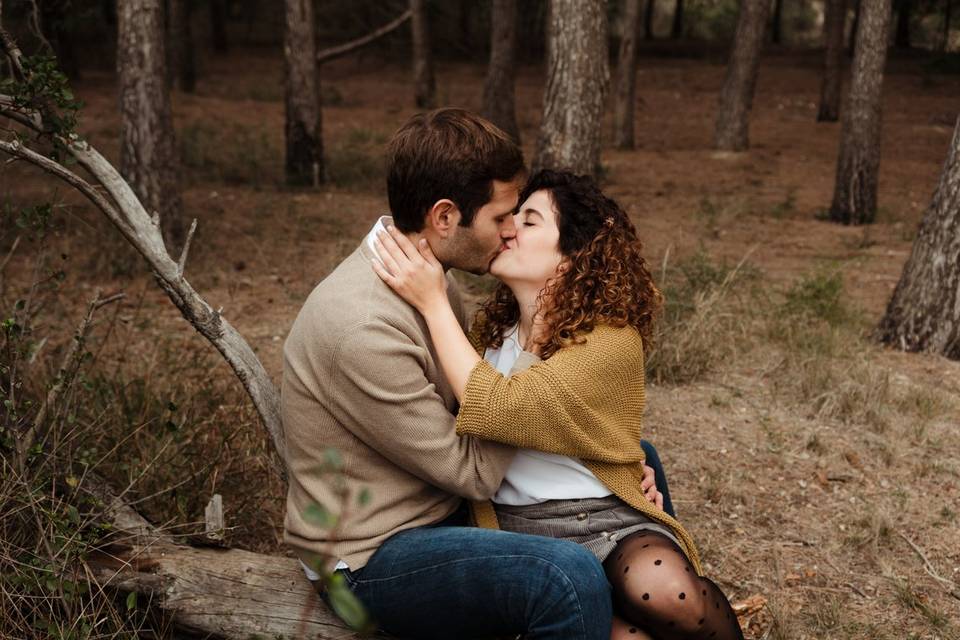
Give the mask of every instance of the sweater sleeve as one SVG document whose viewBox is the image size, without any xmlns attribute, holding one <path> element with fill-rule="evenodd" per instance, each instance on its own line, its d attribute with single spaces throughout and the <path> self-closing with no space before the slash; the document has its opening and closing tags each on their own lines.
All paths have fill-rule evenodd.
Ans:
<svg viewBox="0 0 960 640">
<path fill-rule="evenodd" d="M 512 448 L 474 438 L 458 437 L 454 429 L 454 419 L 424 372 L 426 357 L 425 350 L 398 329 L 382 322 L 366 322 L 345 333 L 332 363 L 336 388 L 329 393 L 329 408 L 341 424 L 367 445 L 398 466 L 428 482 L 453 494 L 472 499 L 487 499 L 496 492 L 515 452 Z"/>
<path fill-rule="evenodd" d="M 634 329 L 601 326 L 585 336 L 585 341 L 562 349 L 549 358 L 507 378 L 500 374 L 488 362 L 480 361 L 471 372 L 457 419 L 457 432 L 520 447 L 603 462 L 618 463 L 638 462 L 644 458 L 640 444 L 641 417 L 644 405 L 644 371 L 642 339 Z"/>
</svg>

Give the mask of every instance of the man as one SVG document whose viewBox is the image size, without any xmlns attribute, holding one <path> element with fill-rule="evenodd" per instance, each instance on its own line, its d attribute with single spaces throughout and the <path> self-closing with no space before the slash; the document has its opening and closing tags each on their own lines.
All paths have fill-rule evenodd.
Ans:
<svg viewBox="0 0 960 640">
<path fill-rule="evenodd" d="M 282 407 L 290 482 L 284 538 L 308 565 L 317 557 L 334 557 L 335 567 L 384 630 L 405 637 L 465 638 L 525 634 L 540 638 L 608 639 L 612 615 L 608 584 L 598 560 L 581 546 L 565 541 L 469 527 L 462 498 L 482 500 L 494 495 L 515 453 L 511 447 L 455 435 L 455 399 L 441 371 L 423 318 L 380 281 L 369 264 L 375 258 L 374 233 L 390 222 L 413 239 L 426 238 L 442 265 L 484 274 L 503 244 L 514 236 L 513 216 L 525 173 L 521 152 L 502 131 L 480 117 L 460 109 L 444 109 L 415 116 L 396 133 L 388 149 L 388 195 L 392 218 L 381 218 L 358 248 L 314 289 L 300 312 L 285 343 Z M 317 470 L 326 450 L 337 449 L 342 460 L 342 476 L 334 480 Z M 336 518 L 336 527 L 324 528 L 311 521 L 307 510 L 316 503 Z M 448 293 L 462 323 L 466 324 L 456 285 L 450 277 Z"/>
</svg>

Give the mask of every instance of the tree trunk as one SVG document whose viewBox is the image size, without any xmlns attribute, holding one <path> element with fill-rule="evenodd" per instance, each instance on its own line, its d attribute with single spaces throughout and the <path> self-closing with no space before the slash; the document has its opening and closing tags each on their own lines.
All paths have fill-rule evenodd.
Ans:
<svg viewBox="0 0 960 640">
<path fill-rule="evenodd" d="M 673 39 L 681 39 L 683 35 L 684 0 L 676 0 L 675 9 L 672 22 L 671 37 Z"/>
<path fill-rule="evenodd" d="M 491 54 L 483 92 L 483 115 L 506 133 L 519 144 L 520 138 L 515 106 L 515 94 L 517 5 L 517 0 L 493 0 L 492 11 L 491 44 Z"/>
<path fill-rule="evenodd" d="M 845 224 L 866 224 L 875 221 L 881 142 L 882 84 L 887 51 L 887 36 L 891 13 L 891 0 L 861 0 L 860 26 L 856 35 L 856 43 L 849 96 L 841 121 L 841 136 L 834 194 L 829 219 Z"/>
<path fill-rule="evenodd" d="M 923 219 L 910 256 L 878 330 L 882 341 L 903 350 L 932 352 L 960 361 L 960 119 L 958 119 L 948 156 L 930 206 Z"/>
<path fill-rule="evenodd" d="M 609 76 L 607 57 L 607 26 L 606 3 L 602 0 L 551 0 L 549 7 L 547 46 L 547 78 L 544 96 L 542 123 L 533 165 L 535 170 L 541 168 L 569 170 L 579 174 L 594 174 L 600 165 L 601 124 Z"/>
<path fill-rule="evenodd" d="M 820 102 L 817 120 L 833 122 L 837 121 L 839 116 L 841 96 L 845 21 L 847 12 L 847 0 L 826 0 L 824 30 L 825 46 L 824 71 L 822 76 Z"/>
<path fill-rule="evenodd" d="M 771 42 L 774 44 L 782 44 L 782 24 L 783 0 L 774 0 L 773 14 L 772 21 Z"/>
<path fill-rule="evenodd" d="M 184 238 L 184 228 L 181 217 L 182 206 L 178 181 L 178 162 L 167 82 L 164 37 L 164 22 L 162 0 L 127 0 L 118 4 L 118 44 L 117 59 L 121 122 L 121 147 L 120 158 L 121 172 L 148 211 L 159 216 L 165 240 L 170 247 L 179 246 Z"/>
<path fill-rule="evenodd" d="M 615 146 L 619 149 L 635 149 L 634 119 L 635 113 L 636 89 L 637 39 L 639 24 L 640 0 L 624 0 L 623 31 L 620 43 L 618 58 L 613 137 Z M 648 0 L 648 7 L 653 1 Z"/>
<path fill-rule="evenodd" d="M 749 148 L 748 134 L 749 116 L 752 105 L 758 73 L 760 56 L 770 9 L 770 0 L 742 0 L 736 33 L 725 80 L 720 96 L 718 115 L 715 134 L 715 147 L 719 150 L 740 152 Z"/>
<path fill-rule="evenodd" d="M 219 53 L 225 53 L 228 49 L 228 40 L 226 27 L 227 19 L 227 0 L 210 0 L 210 17 L 211 39 L 213 50 Z"/>
<path fill-rule="evenodd" d="M 323 181 L 324 175 L 322 131 L 322 116 L 320 96 L 318 65 L 316 54 L 313 0 L 285 0 L 284 52 L 286 77 L 285 90 L 285 136 L 286 152 L 285 169 L 287 184 L 316 187 Z"/>
<path fill-rule="evenodd" d="M 413 78 L 416 107 L 423 109 L 432 109 L 435 105 L 435 82 L 429 32 L 428 17 L 426 9 L 426 0 L 410 0 L 413 47 Z"/>
<path fill-rule="evenodd" d="M 168 0 L 169 17 L 168 24 L 170 50 L 169 54 L 170 68 L 168 69 L 171 85 L 186 93 L 191 93 L 195 92 L 196 82 L 195 55 L 192 34 L 192 0 Z"/>
<path fill-rule="evenodd" d="M 943 20 L 942 33 L 940 47 L 941 51 L 947 51 L 949 47 L 950 33 L 952 0 L 945 0 L 944 18 Z"/>
<path fill-rule="evenodd" d="M 856 45 L 856 41 L 858 36 L 861 11 L 861 0 L 853 0 L 854 14 L 850 31 L 847 51 L 848 57 L 853 57 Z"/>
<path fill-rule="evenodd" d="M 97 480 L 90 490 L 104 506 L 106 519 L 115 531 L 116 542 L 102 546 L 91 554 L 87 562 L 94 580 L 103 588 L 142 594 L 143 600 L 168 615 L 176 629 L 203 637 L 242 639 L 257 637 L 270 638 L 310 638 L 316 640 L 358 640 L 362 638 L 383 638 L 380 634 L 365 636 L 355 633 L 322 602 L 306 578 L 297 560 L 287 557 L 259 554 L 237 549 L 203 548 L 187 546 L 160 532 L 128 505 L 114 496 L 102 481 Z"/>
<path fill-rule="evenodd" d="M 644 36 L 645 40 L 654 40 L 653 23 L 655 11 L 655 0 L 647 0 L 644 15 Z"/>
<path fill-rule="evenodd" d="M 910 33 L 910 27 L 912 8 L 912 0 L 898 0 L 897 7 L 897 24 L 895 38 L 895 47 L 908 50 L 911 46 Z"/>
</svg>

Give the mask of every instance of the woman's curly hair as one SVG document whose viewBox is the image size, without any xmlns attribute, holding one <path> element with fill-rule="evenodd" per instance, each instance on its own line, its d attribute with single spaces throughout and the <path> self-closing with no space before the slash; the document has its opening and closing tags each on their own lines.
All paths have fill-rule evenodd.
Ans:
<svg viewBox="0 0 960 640">
<path fill-rule="evenodd" d="M 590 332 L 599 324 L 634 327 L 642 337 L 645 351 L 651 346 L 654 320 L 662 305 L 662 295 L 653 282 L 641 252 L 642 246 L 635 229 L 624 210 L 613 200 L 603 194 L 591 178 L 558 171 L 542 170 L 531 177 L 520 196 L 521 203 L 538 190 L 548 191 L 557 216 L 560 250 L 565 259 L 565 268 L 549 281 L 538 298 L 538 310 L 547 329 L 539 343 L 541 357 L 546 359 L 563 347 L 583 341 L 583 334 Z M 478 313 L 481 341 L 485 346 L 496 348 L 502 345 L 504 332 L 519 321 L 519 306 L 510 289 L 502 282 Z"/>
</svg>

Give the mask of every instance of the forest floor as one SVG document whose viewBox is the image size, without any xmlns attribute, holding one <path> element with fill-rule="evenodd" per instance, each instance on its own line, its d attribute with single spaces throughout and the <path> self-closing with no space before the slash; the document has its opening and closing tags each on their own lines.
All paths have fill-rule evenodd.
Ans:
<svg viewBox="0 0 960 640">
<path fill-rule="evenodd" d="M 750 129 L 751 150 L 726 155 L 710 149 L 716 100 L 725 70 L 721 60 L 640 56 L 636 151 L 603 150 L 604 188 L 626 207 L 637 226 L 655 275 L 674 304 L 666 316 L 662 348 L 652 361 L 644 432 L 661 450 L 680 517 L 697 540 L 709 572 L 734 601 L 761 595 L 767 606 L 747 624 L 750 638 L 960 638 L 960 592 L 931 574 L 960 583 L 960 363 L 880 348 L 870 338 L 900 274 L 944 161 L 960 101 L 960 75 L 940 74 L 924 57 L 906 56 L 892 59 L 884 88 L 883 154 L 877 224 L 843 228 L 820 219 L 831 198 L 840 124 L 816 122 L 820 56 L 785 52 L 768 57 L 762 65 Z M 283 339 L 308 293 L 357 243 L 386 207 L 382 175 L 382 146 L 414 109 L 406 68 L 361 57 L 324 67 L 324 132 L 331 184 L 316 191 L 282 188 L 283 78 L 281 59 L 255 49 L 204 60 L 196 95 L 173 95 L 177 137 L 184 158 L 185 214 L 200 220 L 186 272 L 194 287 L 248 339 L 278 383 Z M 105 453 L 105 471 L 118 482 L 134 480 L 144 500 L 142 507 L 156 520 L 179 526 L 200 520 L 211 493 L 222 493 L 232 544 L 282 554 L 283 486 L 269 473 L 264 433 L 232 374 L 157 288 L 141 261 L 88 205 L 37 172 L 13 165 L 0 172 L 0 197 L 18 207 L 55 199 L 56 232 L 48 239 L 52 264 L 62 264 L 66 275 L 36 329 L 63 345 L 95 288 L 127 292 L 125 301 L 106 310 L 90 344 L 97 355 L 88 372 L 88 424 L 99 429 L 89 446 Z M 80 129 L 109 157 L 117 160 L 119 120 L 112 72 L 88 71 L 75 88 L 85 103 Z M 438 71 L 439 103 L 479 109 L 484 66 L 441 64 Z M 522 66 L 516 84 L 525 157 L 531 158 L 540 115 L 543 69 Z M 27 286 L 40 243 L 24 242 L 8 267 L 3 303 Z M 478 300 L 490 281 L 463 278 Z M 15 234 L 5 228 L 0 241 L 5 256 Z"/>
</svg>

